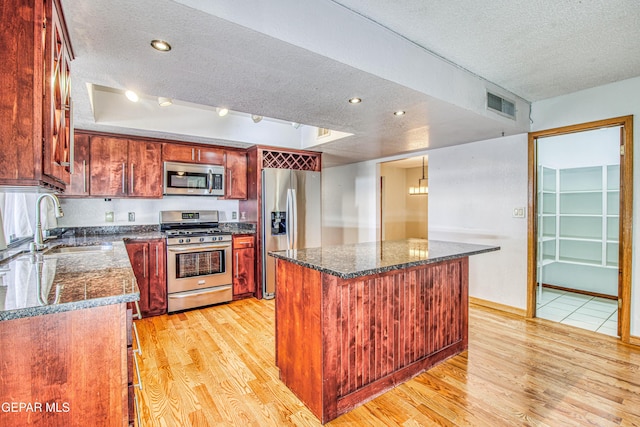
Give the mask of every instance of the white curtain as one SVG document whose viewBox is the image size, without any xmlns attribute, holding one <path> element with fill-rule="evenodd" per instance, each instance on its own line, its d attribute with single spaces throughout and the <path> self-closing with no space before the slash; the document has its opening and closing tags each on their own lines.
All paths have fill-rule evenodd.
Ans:
<svg viewBox="0 0 640 427">
<path fill-rule="evenodd" d="M 33 236 L 36 227 L 35 220 L 35 208 L 36 200 L 42 194 L 34 193 L 27 193 L 8 192 L 4 193 L 0 193 L 0 221 L 2 221 L 1 227 L 8 243 L 12 236 L 14 238 Z M 41 219 L 43 230 L 52 229 L 57 227 L 57 221 L 54 210 L 53 204 L 49 198 L 45 198 L 41 203 Z"/>
</svg>

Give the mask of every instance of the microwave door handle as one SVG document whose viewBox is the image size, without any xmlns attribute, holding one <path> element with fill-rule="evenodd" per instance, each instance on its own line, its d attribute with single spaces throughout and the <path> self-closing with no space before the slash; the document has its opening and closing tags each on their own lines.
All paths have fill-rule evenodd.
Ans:
<svg viewBox="0 0 640 427">
<path fill-rule="evenodd" d="M 211 193 L 212 193 L 213 189 L 213 173 L 211 169 L 209 169 L 208 172 L 208 192 Z"/>
</svg>

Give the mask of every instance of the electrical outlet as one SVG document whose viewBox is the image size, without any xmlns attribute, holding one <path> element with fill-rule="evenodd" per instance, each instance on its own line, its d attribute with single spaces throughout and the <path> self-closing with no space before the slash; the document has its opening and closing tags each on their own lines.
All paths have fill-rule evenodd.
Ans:
<svg viewBox="0 0 640 427">
<path fill-rule="evenodd" d="M 135 222 L 135 212 L 129 212 L 128 215 L 128 221 L 131 222 Z"/>
<path fill-rule="evenodd" d="M 237 213 L 238 212 L 234 211 L 232 213 L 232 219 L 237 219 Z"/>
<path fill-rule="evenodd" d="M 114 222 L 114 212 L 112 211 L 107 211 L 109 212 L 105 212 L 105 222 Z"/>
</svg>

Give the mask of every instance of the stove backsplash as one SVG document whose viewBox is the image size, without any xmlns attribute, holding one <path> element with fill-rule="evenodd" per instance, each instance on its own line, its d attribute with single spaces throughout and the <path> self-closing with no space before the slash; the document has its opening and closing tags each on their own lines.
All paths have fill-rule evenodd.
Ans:
<svg viewBox="0 0 640 427">
<path fill-rule="evenodd" d="M 159 221 L 159 212 L 163 210 L 218 210 L 220 215 L 220 222 L 239 222 L 233 217 L 241 218 L 242 214 L 239 210 L 239 203 L 235 200 L 218 200 L 214 197 L 171 196 L 160 199 L 112 199 L 108 200 L 92 198 L 84 199 L 67 199 L 61 198 L 61 204 L 65 214 L 58 222 L 58 227 L 110 227 L 119 226 L 158 225 Z M 129 212 L 134 212 L 135 221 L 129 222 Z M 113 222 L 107 221 L 108 212 L 112 212 Z"/>
<path fill-rule="evenodd" d="M 83 237 L 95 235 L 116 234 L 160 233 L 160 225 L 116 225 L 114 226 L 75 227 L 59 227 L 50 231 L 50 235 Z M 220 222 L 219 229 L 224 232 L 235 233 L 243 232 L 252 233 L 256 232 L 256 223 Z"/>
</svg>

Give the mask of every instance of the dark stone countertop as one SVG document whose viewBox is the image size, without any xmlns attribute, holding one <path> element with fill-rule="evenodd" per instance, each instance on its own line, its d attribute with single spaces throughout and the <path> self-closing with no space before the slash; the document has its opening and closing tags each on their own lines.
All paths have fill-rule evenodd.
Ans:
<svg viewBox="0 0 640 427">
<path fill-rule="evenodd" d="M 74 310 L 105 305 L 139 301 L 139 289 L 122 238 L 109 238 L 94 239 L 90 242 L 83 237 L 81 243 L 74 239 L 63 239 L 49 245 L 49 249 L 33 254 L 28 252 L 17 256 L 0 266 L 0 321 Z M 57 252 L 55 248 L 82 245 L 101 249 L 69 253 Z"/>
<path fill-rule="evenodd" d="M 0 321 L 112 304 L 131 302 L 139 300 L 139 291 L 125 246 L 125 241 L 158 239 L 166 238 L 157 225 L 94 227 L 58 229 L 60 235 L 46 241 L 48 248 L 35 254 L 29 252 L 30 241 L 0 253 Z M 239 223 L 220 223 L 220 230 L 232 234 L 255 234 L 255 225 Z M 79 246 L 92 247 L 97 250 L 71 253 L 55 252 L 60 248 Z"/>
<path fill-rule="evenodd" d="M 268 252 L 270 256 L 289 261 L 302 266 L 346 279 L 375 274 L 475 255 L 499 250 L 500 247 L 474 244 L 418 239 L 407 239 L 403 240 L 371 242 L 314 248 Z"/>
</svg>

